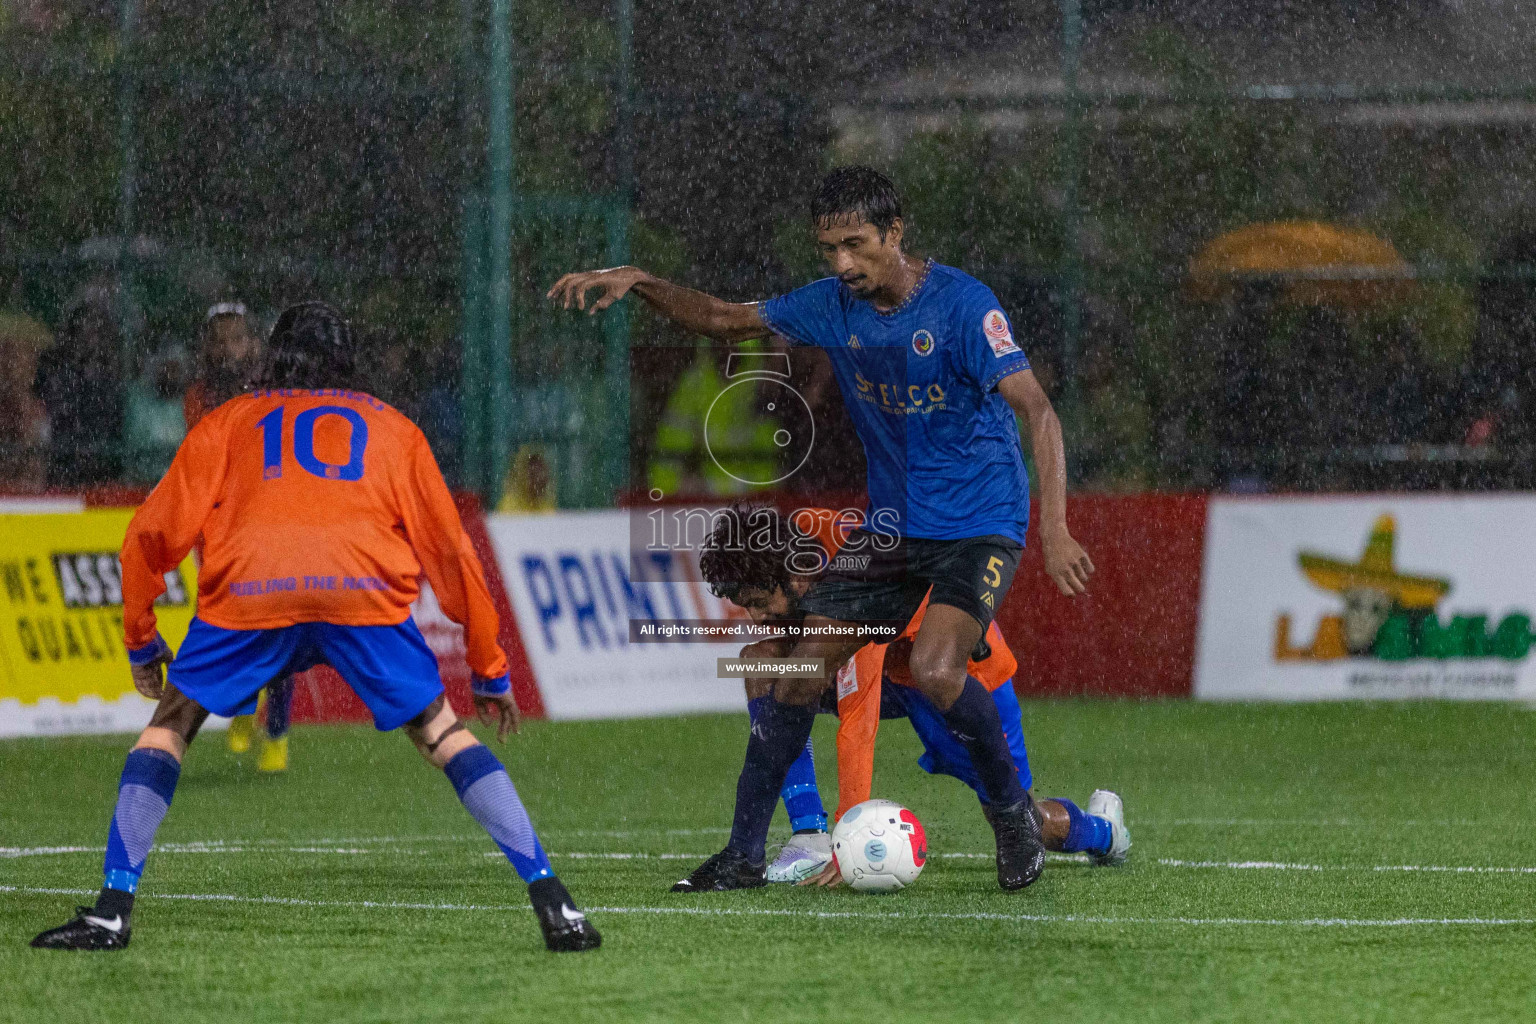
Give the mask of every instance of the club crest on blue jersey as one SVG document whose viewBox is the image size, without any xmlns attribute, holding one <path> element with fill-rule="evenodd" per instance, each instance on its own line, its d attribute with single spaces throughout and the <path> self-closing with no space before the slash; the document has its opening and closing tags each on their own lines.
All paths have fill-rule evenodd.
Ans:
<svg viewBox="0 0 1536 1024">
<path fill-rule="evenodd" d="M 935 343 L 933 335 L 928 330 L 918 329 L 912 337 L 912 348 L 917 355 L 926 357 L 934 351 Z"/>
<path fill-rule="evenodd" d="M 856 333 L 849 336 L 848 344 L 850 348 L 857 350 L 862 348 L 862 345 Z"/>
<path fill-rule="evenodd" d="M 995 359 L 1021 351 L 1013 339 L 1007 320 L 1001 310 L 992 309 L 983 317 L 983 331 Z"/>
</svg>

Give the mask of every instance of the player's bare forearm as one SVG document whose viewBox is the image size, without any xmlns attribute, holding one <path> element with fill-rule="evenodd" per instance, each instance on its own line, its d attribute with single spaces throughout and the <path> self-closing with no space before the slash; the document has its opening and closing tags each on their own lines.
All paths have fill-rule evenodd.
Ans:
<svg viewBox="0 0 1536 1024">
<path fill-rule="evenodd" d="M 565 275 L 552 286 L 546 296 L 569 310 L 573 308 L 593 313 L 602 311 L 632 292 L 662 315 L 691 332 L 724 341 L 741 341 L 762 336 L 767 331 L 755 304 L 733 303 L 658 278 L 637 267 L 627 266 Z M 587 294 L 594 289 L 600 293 L 588 306 Z"/>
<path fill-rule="evenodd" d="M 1040 491 L 1042 531 L 1066 528 L 1066 483 L 1064 441 L 1061 422 L 1047 401 L 1044 407 L 1026 418 L 1031 437 L 1031 445 Z"/>
<path fill-rule="evenodd" d="M 1030 370 L 1023 370 L 1005 377 L 998 390 L 1028 425 L 1040 492 L 1041 516 L 1039 531 L 1047 571 L 1062 593 L 1070 596 L 1084 592 L 1094 569 L 1091 559 L 1072 537 L 1066 523 L 1066 482 L 1064 442 L 1061 424 L 1048 398 Z"/>
<path fill-rule="evenodd" d="M 706 294 L 648 275 L 631 289 L 649 305 L 687 330 L 723 341 L 741 341 L 762 336 L 766 330 L 755 304 L 729 303 Z"/>
</svg>

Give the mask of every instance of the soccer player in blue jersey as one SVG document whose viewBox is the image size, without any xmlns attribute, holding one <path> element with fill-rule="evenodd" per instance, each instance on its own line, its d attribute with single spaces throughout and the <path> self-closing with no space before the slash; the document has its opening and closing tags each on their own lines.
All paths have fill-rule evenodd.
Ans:
<svg viewBox="0 0 1536 1024">
<path fill-rule="evenodd" d="M 937 708 L 909 685 L 910 634 L 922 621 L 916 617 L 894 643 L 864 647 L 838 674 L 838 686 L 823 692 L 819 711 L 837 715 L 838 815 L 871 797 L 876 733 L 884 719 L 907 718 L 926 751 L 918 763 L 926 772 L 954 776 L 975 791 L 987 815 L 987 794 L 965 748 L 955 741 Z M 715 512 L 713 532 L 700 548 L 700 574 L 715 595 L 733 602 L 758 623 L 791 623 L 801 620 L 800 602 L 827 566 L 818 562 L 799 564 L 791 557 L 796 551 L 819 548 L 834 557 L 846 530 L 838 512 L 805 508 L 786 518 L 770 507 L 737 505 Z M 781 795 L 793 834 L 765 873 L 768 882 L 797 882 L 808 879 L 827 885 L 838 877 L 809 742 L 787 773 Z M 1119 794 L 1099 788 L 1091 796 L 1085 811 L 1065 797 L 1037 799 L 1045 847 L 1053 852 L 1086 853 L 1094 866 L 1123 864 L 1132 843 Z M 1032 777 L 1012 676 L 1018 664 L 995 623 L 984 636 L 990 650 L 967 668 L 990 692 L 998 710 L 1022 786 L 1028 791 Z M 771 681 L 756 677 L 747 681 L 748 713 L 753 725 L 771 696 Z M 742 658 L 780 657 L 792 644 L 784 637 L 750 643 L 741 653 Z M 755 542 L 748 546 L 739 541 L 750 533 Z"/>
<path fill-rule="evenodd" d="M 961 271 L 914 257 L 903 250 L 904 224 L 896 188 L 886 176 L 867 167 L 843 167 L 826 175 L 811 203 L 811 221 L 832 275 L 764 303 L 730 303 L 627 267 L 565 275 L 547 293 L 564 307 L 601 311 L 631 292 L 683 328 L 718 340 L 738 342 L 772 333 L 825 351 L 868 460 L 868 505 L 863 526 L 851 534 L 842 550 L 869 558 L 843 559 L 802 598 L 807 633 L 791 652 L 795 659 L 821 658 L 826 673 L 819 679 L 779 679 L 748 741 L 729 844 L 674 888 L 682 892 L 763 886 L 767 834 L 781 786 L 809 736 L 820 695 L 864 641 L 833 629 L 872 622 L 907 622 L 931 588 L 929 609 L 914 641 L 909 667 L 914 686 L 939 709 L 951 734 L 965 747 L 986 790 L 996 842 L 998 882 L 1007 891 L 1036 882 L 1045 864 L 1039 811 L 1019 781 L 995 703 L 965 667 L 1010 585 L 1024 544 L 1029 508 L 1028 482 L 1015 415 L 1026 421 L 1041 489 L 1042 522 L 1038 525 L 1047 571 L 1065 595 L 1084 593 L 1094 565 L 1066 528 L 1064 457 L 1061 426 L 991 289 Z"/>
</svg>

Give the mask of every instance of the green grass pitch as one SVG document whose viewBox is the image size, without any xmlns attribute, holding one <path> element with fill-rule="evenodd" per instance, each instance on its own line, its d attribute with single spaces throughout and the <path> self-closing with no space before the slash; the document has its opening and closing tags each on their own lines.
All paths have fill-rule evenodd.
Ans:
<svg viewBox="0 0 1536 1024">
<path fill-rule="evenodd" d="M 744 716 L 533 725 L 499 749 L 562 875 L 606 936 L 601 952 L 570 957 L 544 953 L 522 886 L 435 772 L 399 737 L 339 726 L 296 729 L 290 773 L 260 778 L 213 733 L 195 744 L 142 885 L 131 949 L 113 954 L 63 954 L 26 948 L 34 932 L 61 922 L 95 885 L 125 737 L 4 741 L 0 753 L 0 1021 L 250 1021 L 1087 1021 L 1507 1021 L 1536 1019 L 1536 797 L 1532 711 L 1516 706 L 1446 704 L 1267 706 L 1062 701 L 1024 705 L 1038 793 L 1084 800 L 1096 785 L 1123 792 L 1135 843 L 1130 864 L 1116 871 L 1053 858 L 1041 883 L 1020 894 L 996 890 L 987 828 L 968 789 L 916 769 L 917 741 L 901 721 L 883 728 L 875 794 L 910 805 L 926 823 L 933 859 L 913 888 L 888 896 L 789 888 L 683 898 L 666 887 L 723 844 L 744 737 Z M 816 731 L 824 794 L 834 794 L 830 718 Z"/>
</svg>

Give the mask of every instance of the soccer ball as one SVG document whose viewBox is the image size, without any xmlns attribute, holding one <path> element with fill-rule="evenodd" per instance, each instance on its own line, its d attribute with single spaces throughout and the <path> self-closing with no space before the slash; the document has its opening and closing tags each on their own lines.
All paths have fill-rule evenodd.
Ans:
<svg viewBox="0 0 1536 1024">
<path fill-rule="evenodd" d="M 924 827 L 911 811 L 892 801 L 872 799 L 850 808 L 837 823 L 832 832 L 832 848 L 843 880 L 855 890 L 881 892 L 900 890 L 915 881 L 926 863 L 927 849 Z"/>
</svg>

